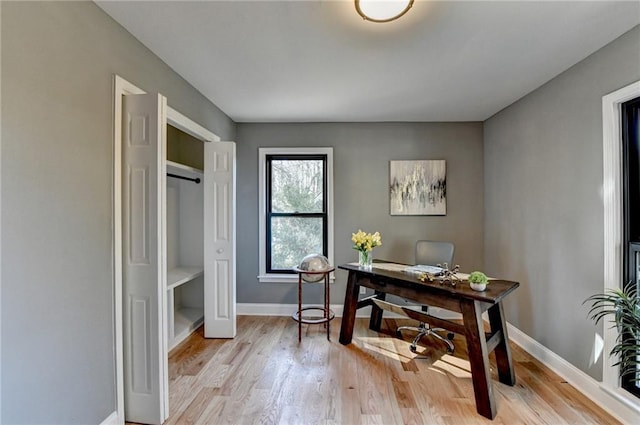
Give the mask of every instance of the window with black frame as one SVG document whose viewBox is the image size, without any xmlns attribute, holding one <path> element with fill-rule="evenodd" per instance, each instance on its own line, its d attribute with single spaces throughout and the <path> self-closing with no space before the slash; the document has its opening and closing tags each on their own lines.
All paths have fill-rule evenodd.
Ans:
<svg viewBox="0 0 640 425">
<path fill-rule="evenodd" d="M 622 105 L 623 153 L 624 218 L 625 284 L 640 291 L 640 149 L 640 98 L 637 98 Z M 637 366 L 635 373 L 630 373 L 621 377 L 621 386 L 636 396 L 640 398 L 640 366 Z M 628 339 L 633 338 L 633 335 L 625 335 L 621 337 Z M 640 340 L 636 340 L 635 344 L 640 346 Z"/>
<path fill-rule="evenodd" d="M 327 206 L 327 155 L 266 155 L 266 251 L 266 273 L 293 273 L 292 268 L 298 265 L 303 257 L 311 253 L 321 253 L 328 256 L 327 223 L 328 219 Z"/>
</svg>

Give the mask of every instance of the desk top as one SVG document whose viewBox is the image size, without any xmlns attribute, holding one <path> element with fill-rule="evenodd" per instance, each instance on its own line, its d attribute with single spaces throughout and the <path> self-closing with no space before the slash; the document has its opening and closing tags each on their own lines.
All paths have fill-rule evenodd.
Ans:
<svg viewBox="0 0 640 425">
<path fill-rule="evenodd" d="M 418 279 L 416 275 L 410 273 L 406 273 L 402 270 L 409 265 L 405 264 L 376 260 L 369 270 L 359 267 L 357 263 L 346 263 L 337 267 L 344 270 L 350 271 L 377 281 L 391 280 L 394 284 L 414 287 L 421 290 L 448 296 L 452 298 L 466 298 L 495 304 L 501 301 L 507 295 L 519 286 L 518 282 L 495 279 L 490 279 L 485 291 L 476 291 L 471 289 L 467 281 L 462 277 L 467 276 L 461 273 L 458 274 L 461 279 L 454 287 L 448 284 L 442 284 L 438 281 L 430 282 L 423 282 Z"/>
</svg>

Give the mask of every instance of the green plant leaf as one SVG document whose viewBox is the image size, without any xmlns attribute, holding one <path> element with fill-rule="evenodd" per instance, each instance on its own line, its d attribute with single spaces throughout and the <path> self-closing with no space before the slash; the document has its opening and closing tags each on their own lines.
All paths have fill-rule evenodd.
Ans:
<svg viewBox="0 0 640 425">
<path fill-rule="evenodd" d="M 616 342 L 609 355 L 618 359 L 614 366 L 620 366 L 620 372 L 622 376 L 630 375 L 632 381 L 640 382 L 639 366 L 640 346 L 640 299 L 636 288 L 629 288 L 624 290 L 614 289 L 599 294 L 595 294 L 586 299 L 583 304 L 590 303 L 590 308 L 587 316 L 597 324 L 607 317 L 612 317 L 611 323 L 618 331 Z"/>
</svg>

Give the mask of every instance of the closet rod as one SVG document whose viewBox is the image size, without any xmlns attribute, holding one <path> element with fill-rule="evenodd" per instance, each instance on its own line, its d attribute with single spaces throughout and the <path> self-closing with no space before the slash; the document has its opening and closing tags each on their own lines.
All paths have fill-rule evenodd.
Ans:
<svg viewBox="0 0 640 425">
<path fill-rule="evenodd" d="M 200 178 L 194 178 L 186 177 L 170 173 L 167 173 L 167 176 L 170 177 L 186 180 L 196 182 L 194 183 L 199 184 L 201 180 Z"/>
</svg>

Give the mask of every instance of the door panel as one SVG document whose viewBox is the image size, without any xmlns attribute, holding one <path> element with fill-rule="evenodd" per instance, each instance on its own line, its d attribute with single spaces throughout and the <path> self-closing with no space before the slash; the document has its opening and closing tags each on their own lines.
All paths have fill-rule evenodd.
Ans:
<svg viewBox="0 0 640 425">
<path fill-rule="evenodd" d="M 212 142 L 205 144 L 205 172 L 204 185 L 205 267 L 205 338 L 233 338 L 236 334 L 236 327 L 235 220 L 235 142 Z"/>
<path fill-rule="evenodd" d="M 125 415 L 126 421 L 160 425 L 168 415 L 168 394 L 166 338 L 165 297 L 166 277 L 165 268 L 166 254 L 163 241 L 165 222 L 164 208 L 165 178 L 164 158 L 166 154 L 166 99 L 159 94 L 125 95 L 123 101 L 122 195 L 123 253 L 123 269 L 124 387 Z"/>
</svg>

